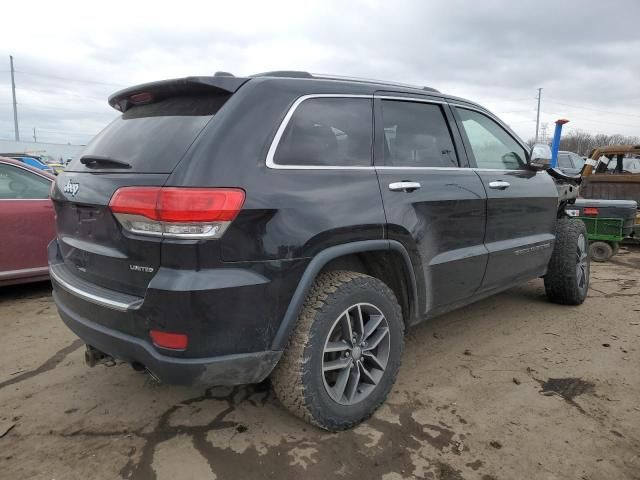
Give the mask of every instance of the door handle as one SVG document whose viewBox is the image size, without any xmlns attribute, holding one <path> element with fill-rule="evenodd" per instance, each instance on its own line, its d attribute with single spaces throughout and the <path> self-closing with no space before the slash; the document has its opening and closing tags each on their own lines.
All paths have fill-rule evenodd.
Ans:
<svg viewBox="0 0 640 480">
<path fill-rule="evenodd" d="M 510 187 L 510 183 L 505 181 L 493 181 L 488 184 L 491 189 L 504 190 Z"/>
<path fill-rule="evenodd" d="M 419 182 L 407 181 L 401 181 L 399 182 L 394 182 L 389 184 L 389 190 L 394 191 L 411 192 L 417 189 L 421 188 L 421 184 Z"/>
</svg>

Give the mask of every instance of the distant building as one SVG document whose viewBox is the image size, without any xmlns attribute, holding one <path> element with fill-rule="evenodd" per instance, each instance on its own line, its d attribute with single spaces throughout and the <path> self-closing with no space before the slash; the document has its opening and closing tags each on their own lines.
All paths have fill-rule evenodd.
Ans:
<svg viewBox="0 0 640 480">
<path fill-rule="evenodd" d="M 85 145 L 60 144 L 37 142 L 18 141 L 8 140 L 0 140 L 0 153 L 22 153 L 45 154 L 49 155 L 57 160 L 63 160 L 72 159 L 78 156 L 84 150 Z"/>
</svg>

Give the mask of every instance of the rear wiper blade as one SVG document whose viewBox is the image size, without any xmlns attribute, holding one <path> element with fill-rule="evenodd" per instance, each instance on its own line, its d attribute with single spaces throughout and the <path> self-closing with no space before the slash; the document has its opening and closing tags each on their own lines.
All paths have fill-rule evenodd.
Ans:
<svg viewBox="0 0 640 480">
<path fill-rule="evenodd" d="M 131 168 L 131 165 L 129 163 L 119 160 L 107 157 L 88 155 L 84 155 L 80 160 L 81 163 L 88 166 L 94 164 L 98 164 L 107 167 L 112 164 L 112 168 Z"/>
</svg>

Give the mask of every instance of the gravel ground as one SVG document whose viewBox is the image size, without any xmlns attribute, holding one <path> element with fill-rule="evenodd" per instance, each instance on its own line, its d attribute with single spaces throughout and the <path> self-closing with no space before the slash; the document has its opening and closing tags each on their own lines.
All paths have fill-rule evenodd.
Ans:
<svg viewBox="0 0 640 480">
<path fill-rule="evenodd" d="M 530 479 L 640 479 L 640 248 L 628 247 L 609 263 L 593 265 L 591 290 L 586 303 L 579 307 L 562 307 L 545 302 L 542 281 L 534 281 L 412 329 L 408 334 L 403 366 L 394 390 L 383 408 L 357 429 L 337 434 L 325 433 L 288 415 L 276 401 L 267 384 L 234 388 L 196 389 L 159 385 L 126 365 L 85 367 L 82 343 L 69 332 L 58 317 L 47 284 L 2 288 L 0 301 L 0 479 L 241 479 L 262 478 L 323 480 L 329 476 L 394 480 L 418 478 L 455 480 Z"/>
</svg>

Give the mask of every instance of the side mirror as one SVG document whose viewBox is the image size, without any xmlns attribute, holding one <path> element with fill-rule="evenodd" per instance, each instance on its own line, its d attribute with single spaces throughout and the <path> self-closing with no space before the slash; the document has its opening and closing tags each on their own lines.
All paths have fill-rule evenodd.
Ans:
<svg viewBox="0 0 640 480">
<path fill-rule="evenodd" d="M 539 144 L 534 144 L 531 150 L 528 163 L 531 168 L 535 170 L 545 170 L 549 168 L 551 164 L 552 154 L 551 148 L 546 144 Z"/>
</svg>

